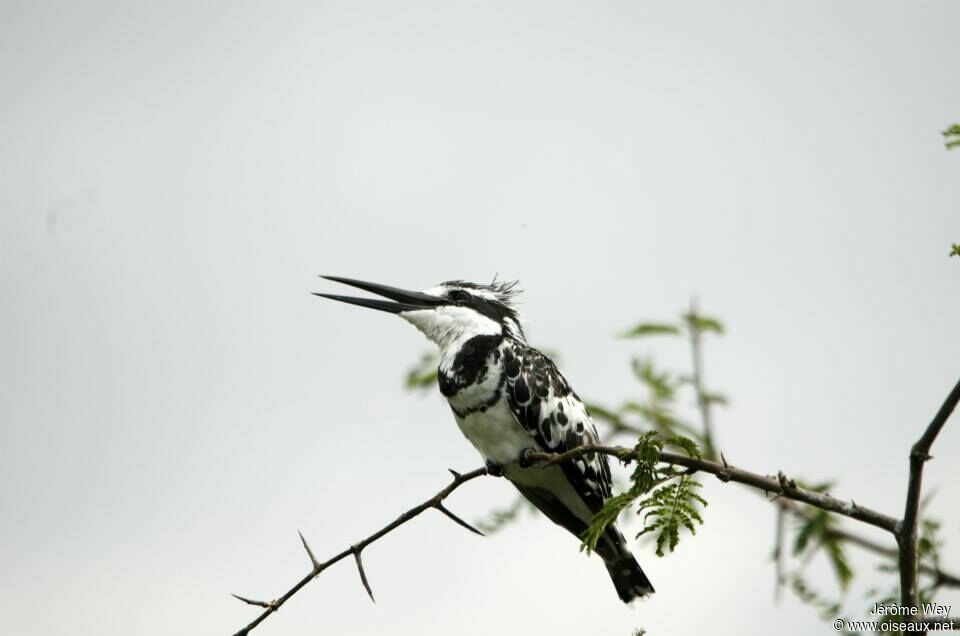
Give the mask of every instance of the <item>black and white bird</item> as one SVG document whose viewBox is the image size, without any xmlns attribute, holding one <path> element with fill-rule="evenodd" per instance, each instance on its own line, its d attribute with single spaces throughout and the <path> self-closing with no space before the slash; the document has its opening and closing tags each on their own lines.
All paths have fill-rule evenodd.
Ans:
<svg viewBox="0 0 960 636">
<path fill-rule="evenodd" d="M 585 406 L 550 359 L 527 344 L 513 301 L 518 291 L 515 283 L 477 284 L 451 280 L 419 293 L 383 285 L 326 275 L 324 278 L 371 292 L 389 300 L 322 294 L 317 296 L 397 314 L 439 346 L 438 389 L 448 401 L 460 430 L 479 452 L 493 474 L 503 475 L 531 502 L 551 520 L 579 537 L 611 493 L 611 471 L 605 455 L 591 454 L 554 466 L 531 466 L 526 457 L 527 451 L 563 452 L 585 444 L 599 444 L 598 435 Z M 626 603 L 654 592 L 652 585 L 628 548 L 622 534 L 611 524 L 597 545 L 596 552 L 602 557 L 620 598 Z"/>
</svg>

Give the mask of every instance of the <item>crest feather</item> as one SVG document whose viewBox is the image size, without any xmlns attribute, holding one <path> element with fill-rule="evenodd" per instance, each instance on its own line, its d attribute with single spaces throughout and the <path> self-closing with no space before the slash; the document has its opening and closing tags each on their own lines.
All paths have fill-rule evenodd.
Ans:
<svg viewBox="0 0 960 636">
<path fill-rule="evenodd" d="M 522 293 L 517 280 L 512 280 L 498 281 L 496 275 L 490 284 L 482 284 L 461 280 L 454 280 L 446 281 L 441 285 L 451 287 L 456 287 L 481 291 L 486 291 L 495 294 L 500 301 L 506 304 L 512 304 L 513 300 Z"/>
<path fill-rule="evenodd" d="M 515 300 L 522 291 L 519 286 L 519 281 L 513 280 L 499 281 L 495 275 L 490 284 L 480 284 L 462 280 L 454 280 L 443 282 L 441 286 L 475 291 L 477 296 L 485 298 L 499 305 L 501 314 L 501 320 L 508 334 L 517 340 L 525 341 L 525 335 L 522 328 L 520 316 L 515 305 Z"/>
</svg>

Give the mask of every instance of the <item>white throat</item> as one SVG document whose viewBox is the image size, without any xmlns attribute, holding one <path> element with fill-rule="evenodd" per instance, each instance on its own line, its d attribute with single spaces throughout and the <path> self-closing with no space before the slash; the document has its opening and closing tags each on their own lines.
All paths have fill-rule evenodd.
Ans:
<svg viewBox="0 0 960 636">
<path fill-rule="evenodd" d="M 471 338 L 481 335 L 502 335 L 502 327 L 498 322 L 466 307 L 452 306 L 443 306 L 439 308 L 400 312 L 400 317 L 411 323 L 429 339 L 438 345 L 442 352 L 454 351 Z"/>
</svg>

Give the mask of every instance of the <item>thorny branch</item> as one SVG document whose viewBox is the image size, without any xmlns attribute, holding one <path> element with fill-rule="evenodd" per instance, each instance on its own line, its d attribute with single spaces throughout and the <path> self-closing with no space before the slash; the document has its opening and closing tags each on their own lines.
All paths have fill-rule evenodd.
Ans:
<svg viewBox="0 0 960 636">
<path fill-rule="evenodd" d="M 912 448 L 910 458 L 910 479 L 905 515 L 902 521 L 858 504 L 837 499 L 828 494 L 805 489 L 781 472 L 775 477 L 762 475 L 734 467 L 721 455 L 721 462 L 665 451 L 660 453 L 660 462 L 686 467 L 692 472 L 707 472 L 724 482 L 737 482 L 759 490 L 779 501 L 780 508 L 801 515 L 791 501 L 796 501 L 830 512 L 849 517 L 890 532 L 898 540 L 902 596 L 901 603 L 905 606 L 917 606 L 917 570 L 934 576 L 937 585 L 960 586 L 960 577 L 926 564 L 917 564 L 917 528 L 923 464 L 930 458 L 929 451 L 948 418 L 960 400 L 960 382 L 958 382 L 922 436 Z M 318 562 L 305 538 L 300 534 L 301 541 L 311 563 L 311 571 L 280 597 L 271 601 L 261 601 L 235 595 L 242 602 L 265 609 L 258 617 L 233 636 L 245 636 L 327 568 L 353 554 L 363 586 L 373 601 L 374 597 L 364 569 L 361 554 L 364 548 L 428 509 L 434 508 L 459 525 L 479 535 L 483 533 L 453 514 L 441 502 L 465 482 L 489 474 L 487 468 L 479 468 L 464 474 L 451 470 L 453 481 L 429 499 L 405 512 L 389 524 L 322 563 Z M 634 458 L 634 449 L 620 446 L 585 445 L 563 453 L 528 452 L 525 458 L 539 465 L 547 466 L 575 459 L 590 453 L 600 453 L 628 462 Z M 893 555 L 895 550 L 841 529 L 827 529 L 828 534 L 880 554 Z"/>
<path fill-rule="evenodd" d="M 765 476 L 734 467 L 726 462 L 722 463 L 671 452 L 663 451 L 659 457 L 662 462 L 712 474 L 724 482 L 731 481 L 747 485 L 778 497 L 788 498 L 867 523 L 894 533 L 899 520 L 860 505 L 852 501 L 842 501 L 827 494 L 805 489 L 781 472 L 775 477 Z M 528 460 L 550 465 L 574 459 L 586 454 L 597 453 L 613 456 L 623 461 L 630 461 L 634 456 L 634 449 L 619 446 L 585 445 L 560 454 L 536 452 L 527 453 Z"/>
<path fill-rule="evenodd" d="M 469 481 L 488 474 L 487 468 L 479 468 L 463 474 L 450 470 L 454 478 L 450 484 L 422 503 L 406 511 L 389 524 L 322 563 L 318 562 L 305 538 L 300 533 L 300 538 L 311 563 L 311 571 L 280 597 L 271 601 L 259 601 L 237 595 L 232 595 L 245 603 L 265 609 L 256 619 L 237 632 L 234 636 L 245 636 L 279 608 L 317 576 L 330 566 L 348 556 L 353 555 L 363 585 L 372 601 L 374 597 L 363 566 L 361 555 L 364 548 L 398 527 L 406 523 L 426 510 L 432 508 L 436 509 L 461 526 L 479 535 L 483 534 L 449 511 L 442 503 L 456 488 Z"/>
<path fill-rule="evenodd" d="M 844 529 L 831 527 L 824 530 L 826 538 L 835 538 L 881 556 L 897 558 L 899 553 L 897 548 L 882 544 L 856 533 Z M 949 587 L 960 587 L 960 575 L 951 573 L 929 564 L 918 561 L 918 571 L 933 578 L 937 584 Z M 618 419 L 607 422 L 613 435 L 623 435 L 633 437 L 641 435 L 644 431 Z M 797 506 L 793 501 L 777 496 L 776 500 L 781 510 L 786 510 L 795 516 L 803 518 L 807 516 L 803 508 Z M 895 540 L 897 535 L 892 535 Z"/>
<path fill-rule="evenodd" d="M 931 458 L 930 449 L 951 414 L 960 400 L 960 381 L 958 381 L 920 438 L 913 446 L 910 453 L 909 481 L 903 520 L 895 532 L 899 548 L 899 564 L 901 595 L 901 604 L 906 607 L 918 607 L 917 573 L 918 567 L 918 522 L 924 463 Z"/>
</svg>

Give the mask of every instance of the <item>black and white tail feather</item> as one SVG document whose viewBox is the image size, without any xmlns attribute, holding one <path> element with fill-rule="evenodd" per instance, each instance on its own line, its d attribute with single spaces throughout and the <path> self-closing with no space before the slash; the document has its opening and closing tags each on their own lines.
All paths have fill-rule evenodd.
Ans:
<svg viewBox="0 0 960 636">
<path fill-rule="evenodd" d="M 318 294 L 331 299 L 394 313 L 413 324 L 440 348 L 439 389 L 450 405 L 459 428 L 494 471 L 502 473 L 520 492 L 550 519 L 580 538 L 594 515 L 611 495 L 611 473 L 606 455 L 589 454 L 563 464 L 544 467 L 528 466 L 522 461 L 526 450 L 564 452 L 586 444 L 599 444 L 599 436 L 585 406 L 550 359 L 527 344 L 514 301 L 519 290 L 514 282 L 496 282 L 486 285 L 451 280 L 422 292 L 412 292 L 382 285 L 337 277 L 326 278 L 375 293 L 394 301 Z M 654 592 L 654 588 L 628 548 L 622 534 L 611 523 L 598 543 L 595 551 L 602 558 L 620 598 L 627 603 Z"/>
</svg>

